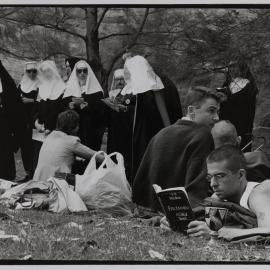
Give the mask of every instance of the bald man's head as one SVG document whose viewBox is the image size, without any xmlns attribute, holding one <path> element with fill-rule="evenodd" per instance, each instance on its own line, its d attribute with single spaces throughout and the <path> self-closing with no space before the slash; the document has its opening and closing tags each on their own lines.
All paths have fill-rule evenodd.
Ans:
<svg viewBox="0 0 270 270">
<path fill-rule="evenodd" d="M 241 141 L 241 137 L 239 136 L 237 136 L 237 132 L 235 127 L 230 121 L 226 120 L 221 120 L 215 124 L 211 131 L 214 141 L 215 145 L 215 148 L 228 144 L 232 145 L 239 146 Z"/>
</svg>

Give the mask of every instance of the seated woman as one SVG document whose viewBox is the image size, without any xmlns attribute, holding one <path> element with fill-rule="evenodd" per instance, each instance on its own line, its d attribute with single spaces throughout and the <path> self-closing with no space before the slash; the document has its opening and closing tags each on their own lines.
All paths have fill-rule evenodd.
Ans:
<svg viewBox="0 0 270 270">
<path fill-rule="evenodd" d="M 72 110 L 68 110 L 59 114 L 57 121 L 57 125 L 55 130 L 50 133 L 44 141 L 40 151 L 38 163 L 33 179 L 39 181 L 46 181 L 49 177 L 53 176 L 57 172 L 71 173 L 73 164 L 75 160 L 75 156 L 81 157 L 85 159 L 89 159 L 97 152 L 80 143 L 79 139 L 76 135 L 79 129 L 79 114 Z M 97 160 L 101 162 L 103 159 L 103 155 L 97 155 Z"/>
</svg>

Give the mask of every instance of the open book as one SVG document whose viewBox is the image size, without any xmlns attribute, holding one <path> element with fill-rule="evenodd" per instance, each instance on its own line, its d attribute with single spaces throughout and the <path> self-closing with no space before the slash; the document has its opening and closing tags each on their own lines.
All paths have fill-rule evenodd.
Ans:
<svg viewBox="0 0 270 270">
<path fill-rule="evenodd" d="M 154 184 L 153 187 L 157 195 L 158 199 L 172 229 L 176 231 L 186 232 L 188 223 L 193 220 L 194 216 L 188 197 L 188 195 L 184 187 L 178 187 L 166 189 L 162 190 L 160 186 Z"/>
</svg>

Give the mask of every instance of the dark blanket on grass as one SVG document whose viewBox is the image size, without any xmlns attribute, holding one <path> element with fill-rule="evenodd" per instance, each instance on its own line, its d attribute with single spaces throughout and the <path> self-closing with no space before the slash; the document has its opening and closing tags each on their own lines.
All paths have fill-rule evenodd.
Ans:
<svg viewBox="0 0 270 270">
<path fill-rule="evenodd" d="M 133 186 L 133 201 L 139 205 L 150 208 L 156 211 L 160 211 L 161 207 L 158 201 L 152 185 L 157 184 L 163 189 L 183 186 L 186 188 L 192 207 L 194 207 L 208 195 L 208 183 L 206 179 L 206 158 L 210 152 L 214 149 L 214 143 L 209 128 L 191 121 L 185 120 L 178 120 L 175 124 L 161 130 L 157 135 L 153 137 L 148 146 L 135 178 Z"/>
<path fill-rule="evenodd" d="M 229 226 L 231 227 L 245 229 L 249 229 L 258 227 L 257 223 L 257 219 L 255 214 L 249 210 L 235 203 L 218 201 L 215 199 L 211 198 L 207 198 L 202 201 L 201 205 L 193 209 L 193 210 L 195 214 L 195 218 L 198 220 L 204 220 L 205 218 L 205 207 L 210 206 L 216 207 L 227 208 L 228 210 L 225 226 Z"/>
<path fill-rule="evenodd" d="M 260 151 L 255 151 L 257 152 L 248 152 L 244 153 L 246 161 L 246 163 L 247 169 L 246 167 L 247 175 L 247 180 L 250 181 L 257 182 L 261 182 L 267 179 L 270 179 L 270 162 L 265 153 L 264 153 Z"/>
</svg>

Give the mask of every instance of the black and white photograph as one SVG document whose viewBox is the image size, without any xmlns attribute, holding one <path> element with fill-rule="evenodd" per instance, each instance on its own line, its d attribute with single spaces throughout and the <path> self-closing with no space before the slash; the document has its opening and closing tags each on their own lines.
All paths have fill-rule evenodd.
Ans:
<svg viewBox="0 0 270 270">
<path fill-rule="evenodd" d="M 269 264 L 270 260 L 270 4 L 180 3 L 133 3 L 63 2 L 58 1 L 38 4 L 34 3 L 0 4 L 0 264 L 30 265 L 64 264 L 115 265 L 167 264 L 167 270 L 174 265 L 222 264 L 221 268 L 228 264 Z"/>
</svg>

